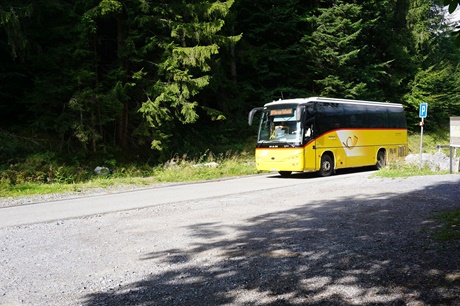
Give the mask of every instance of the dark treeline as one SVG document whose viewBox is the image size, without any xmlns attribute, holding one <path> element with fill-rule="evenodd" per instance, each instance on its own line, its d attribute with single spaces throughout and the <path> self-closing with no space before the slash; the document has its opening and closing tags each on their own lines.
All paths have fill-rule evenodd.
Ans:
<svg viewBox="0 0 460 306">
<path fill-rule="evenodd" d="M 446 18 L 440 0 L 347 0 L 239 0 L 219 1 L 207 0 L 181 1 L 159 0 L 1 0 L 0 5 L 0 160 L 4 163 L 23 154 L 50 150 L 80 161 L 92 156 L 121 156 L 156 162 L 170 158 L 176 153 L 195 155 L 207 150 L 216 151 L 235 149 L 255 133 L 246 124 L 248 111 L 274 99 L 321 96 L 396 102 L 406 105 L 409 127 L 415 129 L 418 121 L 418 108 L 421 101 L 430 103 L 426 129 L 447 128 L 450 116 L 460 115 L 460 50 L 451 35 L 452 26 Z"/>
</svg>

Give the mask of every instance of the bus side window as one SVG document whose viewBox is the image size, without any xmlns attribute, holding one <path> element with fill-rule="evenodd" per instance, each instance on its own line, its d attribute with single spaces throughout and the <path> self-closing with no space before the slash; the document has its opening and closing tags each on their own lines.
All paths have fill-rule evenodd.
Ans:
<svg viewBox="0 0 460 306">
<path fill-rule="evenodd" d="M 344 117 L 344 113 L 342 104 L 336 103 L 316 103 L 316 113 L 318 125 L 316 133 L 321 134 L 344 127 L 343 121 Z"/>
<path fill-rule="evenodd" d="M 366 106 L 362 105 L 346 104 L 344 106 L 344 115 L 345 127 L 350 128 L 366 128 L 368 127 Z"/>
<path fill-rule="evenodd" d="M 406 127 L 404 114 L 403 109 L 399 108 L 388 108 L 388 115 L 389 127 L 392 128 L 404 128 Z"/>
<path fill-rule="evenodd" d="M 368 115 L 369 121 L 369 127 L 372 128 L 384 128 L 388 127 L 388 119 L 387 110 L 388 109 L 380 107 L 370 106 L 368 107 L 369 111 Z"/>
</svg>

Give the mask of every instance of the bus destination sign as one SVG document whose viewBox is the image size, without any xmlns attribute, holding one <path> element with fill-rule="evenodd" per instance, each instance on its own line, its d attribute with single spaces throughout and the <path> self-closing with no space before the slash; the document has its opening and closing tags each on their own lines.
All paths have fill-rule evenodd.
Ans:
<svg viewBox="0 0 460 306">
<path fill-rule="evenodd" d="M 292 115 L 293 113 L 293 109 L 291 108 L 287 109 L 276 109 L 270 110 L 270 114 L 271 116 L 282 115 Z"/>
</svg>

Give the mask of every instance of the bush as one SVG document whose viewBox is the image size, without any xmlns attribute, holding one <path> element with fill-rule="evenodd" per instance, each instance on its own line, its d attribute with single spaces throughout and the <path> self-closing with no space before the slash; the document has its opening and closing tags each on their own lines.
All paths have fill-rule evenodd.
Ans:
<svg viewBox="0 0 460 306">
<path fill-rule="evenodd" d="M 54 153 L 48 153 L 36 154 L 28 156 L 24 161 L 10 164 L 8 168 L 0 173 L 0 181 L 4 184 L 6 182 L 11 185 L 27 183 L 67 183 L 67 184 L 85 181 L 91 177 L 91 173 L 78 167 L 72 167 L 64 165 L 60 165 Z"/>
</svg>

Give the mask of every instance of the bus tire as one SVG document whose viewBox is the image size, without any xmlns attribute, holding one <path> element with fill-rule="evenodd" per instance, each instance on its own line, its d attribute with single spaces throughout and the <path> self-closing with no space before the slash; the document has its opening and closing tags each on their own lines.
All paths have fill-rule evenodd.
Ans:
<svg viewBox="0 0 460 306">
<path fill-rule="evenodd" d="M 292 171 L 279 171 L 279 174 L 283 177 L 289 177 L 292 173 Z"/>
<path fill-rule="evenodd" d="M 376 168 L 378 171 L 386 166 L 386 155 L 384 150 L 380 150 L 377 155 Z"/>
<path fill-rule="evenodd" d="M 328 154 L 323 154 L 323 155 L 321 158 L 321 164 L 320 168 L 319 173 L 320 176 L 325 177 L 329 176 L 333 174 L 334 166 L 333 160 L 331 156 Z"/>
</svg>

